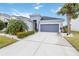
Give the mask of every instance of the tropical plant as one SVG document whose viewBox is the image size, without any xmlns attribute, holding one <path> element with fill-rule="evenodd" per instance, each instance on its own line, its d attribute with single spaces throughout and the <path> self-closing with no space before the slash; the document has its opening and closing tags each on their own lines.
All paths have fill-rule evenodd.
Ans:
<svg viewBox="0 0 79 59">
<path fill-rule="evenodd" d="M 22 32 L 29 29 L 28 28 L 28 27 L 23 21 L 19 20 L 12 19 L 9 21 L 9 25 L 8 23 L 6 33 L 12 34 L 16 34 L 18 32 Z"/>
<path fill-rule="evenodd" d="M 71 32 L 71 19 L 76 19 L 78 17 L 79 13 L 79 4 L 77 3 L 65 3 L 64 5 L 57 13 L 62 15 L 66 15 L 67 19 L 67 23 L 68 33 L 66 34 L 70 34 Z"/>
<path fill-rule="evenodd" d="M 63 28 L 63 32 L 66 33 L 68 32 L 67 26 L 64 26 Z"/>
<path fill-rule="evenodd" d="M 5 26 L 4 22 L 0 20 L 0 30 L 2 30 Z"/>
</svg>

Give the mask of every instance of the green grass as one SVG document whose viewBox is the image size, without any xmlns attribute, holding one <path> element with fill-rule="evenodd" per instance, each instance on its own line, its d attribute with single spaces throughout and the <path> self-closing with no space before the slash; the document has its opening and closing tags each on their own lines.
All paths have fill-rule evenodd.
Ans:
<svg viewBox="0 0 79 59">
<path fill-rule="evenodd" d="M 66 41 L 70 41 L 69 42 L 77 51 L 79 51 L 79 32 L 73 32 L 73 35 L 75 36 L 71 37 L 64 37 L 68 40 Z"/>
<path fill-rule="evenodd" d="M 11 44 L 17 41 L 17 40 L 10 38 L 4 36 L 0 36 L 0 48 L 2 48 Z"/>
</svg>

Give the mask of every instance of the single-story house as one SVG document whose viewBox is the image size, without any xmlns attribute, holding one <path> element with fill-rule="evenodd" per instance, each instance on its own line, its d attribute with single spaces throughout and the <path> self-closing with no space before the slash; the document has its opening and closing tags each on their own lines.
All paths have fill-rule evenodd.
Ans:
<svg viewBox="0 0 79 59">
<path fill-rule="evenodd" d="M 4 13 L 0 13 L 0 20 L 2 20 L 4 22 L 8 23 L 8 21 L 12 19 L 21 20 L 25 22 L 28 26 L 28 30 L 31 31 L 33 30 L 33 21 L 29 18 L 21 16 L 9 15 Z"/>
<path fill-rule="evenodd" d="M 60 18 L 50 17 L 46 16 L 42 16 L 38 14 L 32 14 L 31 16 L 30 14 L 30 18 L 34 23 L 34 27 L 37 31 L 42 32 L 61 32 L 61 30 L 63 26 L 63 22 L 64 20 Z"/>
<path fill-rule="evenodd" d="M 43 16 L 39 14 L 33 14 L 29 15 L 29 18 L 21 16 L 18 16 L 5 14 L 0 13 L 0 17 L 4 22 L 8 22 L 9 19 L 15 19 L 24 21 L 28 26 L 28 30 L 31 31 L 35 29 L 36 31 L 43 32 L 61 32 L 61 30 L 63 26 L 63 22 L 64 20 L 60 18 L 51 17 L 47 16 Z"/>
</svg>

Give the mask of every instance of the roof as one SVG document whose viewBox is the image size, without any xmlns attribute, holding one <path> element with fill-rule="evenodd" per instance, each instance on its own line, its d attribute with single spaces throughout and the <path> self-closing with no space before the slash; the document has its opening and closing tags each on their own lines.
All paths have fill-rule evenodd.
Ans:
<svg viewBox="0 0 79 59">
<path fill-rule="evenodd" d="M 40 17 L 41 19 L 39 20 L 55 20 L 60 21 L 64 21 L 64 19 L 60 18 L 52 17 L 46 16 L 42 16 L 39 14 L 31 14 L 30 17 Z"/>
<path fill-rule="evenodd" d="M 3 21 L 3 18 L 6 22 L 7 21 L 13 17 L 16 19 L 26 21 L 32 22 L 34 21 L 30 20 L 31 19 L 23 16 L 9 15 L 4 13 L 0 13 L 0 17 Z"/>
<path fill-rule="evenodd" d="M 29 16 L 33 17 L 40 16 L 41 18 L 41 15 L 39 14 L 32 14 Z"/>
<path fill-rule="evenodd" d="M 61 18 L 56 18 L 54 17 L 42 16 L 41 20 L 60 20 L 65 21 Z"/>
<path fill-rule="evenodd" d="M 12 15 L 12 17 L 16 17 L 15 18 L 20 20 L 32 22 L 32 20 L 29 20 L 31 19 L 23 16 L 18 16 Z"/>
</svg>

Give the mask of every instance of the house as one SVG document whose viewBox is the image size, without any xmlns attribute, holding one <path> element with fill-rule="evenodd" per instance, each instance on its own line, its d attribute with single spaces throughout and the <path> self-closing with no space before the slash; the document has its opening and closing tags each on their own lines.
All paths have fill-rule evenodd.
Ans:
<svg viewBox="0 0 79 59">
<path fill-rule="evenodd" d="M 61 30 L 63 26 L 63 22 L 64 20 L 60 18 L 51 17 L 47 16 L 43 16 L 39 14 L 34 14 L 28 15 L 31 17 L 29 18 L 21 16 L 10 15 L 6 14 L 0 13 L 0 17 L 4 22 L 8 22 L 9 19 L 13 19 L 20 20 L 24 21 L 27 25 L 28 26 L 28 30 L 31 31 L 35 29 L 36 31 L 43 32 L 61 32 Z"/>
<path fill-rule="evenodd" d="M 46 16 L 42 16 L 39 14 L 32 14 L 31 16 L 30 14 L 30 19 L 33 21 L 35 30 L 39 31 L 40 32 L 61 32 L 61 30 L 63 26 L 63 22 L 64 20 L 60 18 L 50 17 Z"/>
<path fill-rule="evenodd" d="M 28 30 L 31 31 L 33 30 L 33 21 L 29 19 L 31 18 L 29 18 L 21 16 L 9 15 L 4 13 L 0 13 L 0 20 L 1 20 L 6 23 L 8 23 L 9 20 L 13 19 L 25 21 L 23 22 L 26 23 L 28 26 Z"/>
<path fill-rule="evenodd" d="M 15 19 L 24 21 L 24 23 L 26 23 L 28 27 L 28 31 L 32 31 L 33 29 L 33 21 L 29 18 L 21 16 L 11 16 L 12 19 Z"/>
</svg>

